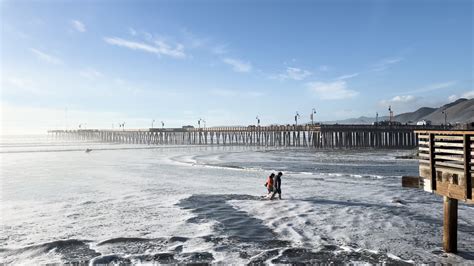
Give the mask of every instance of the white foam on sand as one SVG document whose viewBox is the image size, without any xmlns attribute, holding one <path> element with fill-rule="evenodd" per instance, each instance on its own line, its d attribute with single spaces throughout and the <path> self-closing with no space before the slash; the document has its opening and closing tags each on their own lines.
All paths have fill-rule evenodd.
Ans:
<svg viewBox="0 0 474 266">
<path fill-rule="evenodd" d="M 0 209 L 2 216 L 2 241 L 0 245 L 0 263 L 44 263 L 90 261 L 105 263 L 144 263 L 148 262 L 169 263 L 209 262 L 236 263 L 270 263 L 274 264 L 330 262 L 334 263 L 347 262 L 432 262 L 465 263 L 469 261 L 461 256 L 445 256 L 440 250 L 442 239 L 442 202 L 440 197 L 422 191 L 401 188 L 400 175 L 411 169 L 416 170 L 416 162 L 398 161 L 381 152 L 360 153 L 352 151 L 320 153 L 306 150 L 270 150 L 240 147 L 174 147 L 148 150 L 99 150 L 89 153 L 44 153 L 3 154 L 2 194 Z M 465 253 L 474 252 L 474 208 L 460 203 L 458 246 Z M 283 200 L 263 200 L 259 197 L 267 191 L 263 185 L 269 173 L 286 169 L 282 178 Z"/>
</svg>

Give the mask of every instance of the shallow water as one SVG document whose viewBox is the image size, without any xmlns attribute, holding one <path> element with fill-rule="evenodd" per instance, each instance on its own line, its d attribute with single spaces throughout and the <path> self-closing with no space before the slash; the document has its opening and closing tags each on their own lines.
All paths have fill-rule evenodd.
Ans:
<svg viewBox="0 0 474 266">
<path fill-rule="evenodd" d="M 440 197 L 418 190 L 401 188 L 401 175 L 417 175 L 418 161 L 394 159 L 407 151 L 319 151 L 308 149 L 285 149 L 246 147 L 200 146 L 166 146 L 126 145 L 67 141 L 57 142 L 44 136 L 5 137 L 0 142 L 1 169 L 0 190 L 1 206 L 0 263 L 67 263 L 150 262 L 160 263 L 203 262 L 248 263 L 383 262 L 394 263 L 433 262 L 468 263 L 474 258 L 474 208 L 460 203 L 458 246 L 461 255 L 444 254 L 441 250 L 442 232 L 442 201 Z M 283 171 L 283 200 L 262 200 L 265 178 L 272 171 Z M 91 148 L 93 152 L 85 153 L 85 148 Z"/>
</svg>

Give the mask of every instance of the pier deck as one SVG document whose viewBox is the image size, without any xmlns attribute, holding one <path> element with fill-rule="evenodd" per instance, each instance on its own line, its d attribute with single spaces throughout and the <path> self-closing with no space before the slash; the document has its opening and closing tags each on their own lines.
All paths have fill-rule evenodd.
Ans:
<svg viewBox="0 0 474 266">
<path fill-rule="evenodd" d="M 390 126 L 370 125 L 339 125 L 300 125 L 228 127 L 193 128 L 159 128 L 114 130 L 106 129 L 51 130 L 47 131 L 55 137 L 81 140 L 152 145 L 168 144 L 181 145 L 239 145 L 262 146 L 299 147 L 330 148 L 415 148 L 418 144 L 418 140 L 416 130 L 441 129 L 441 126 L 388 125 Z"/>
</svg>

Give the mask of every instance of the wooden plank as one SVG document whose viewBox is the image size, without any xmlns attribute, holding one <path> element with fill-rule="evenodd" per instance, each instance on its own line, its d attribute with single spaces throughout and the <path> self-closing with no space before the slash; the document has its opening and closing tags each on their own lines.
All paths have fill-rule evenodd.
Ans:
<svg viewBox="0 0 474 266">
<path fill-rule="evenodd" d="M 454 161 L 458 161 L 462 162 L 465 160 L 461 157 L 452 155 L 437 155 L 436 153 L 435 158 L 436 159 L 440 159 Z"/>
<path fill-rule="evenodd" d="M 425 158 L 429 159 L 430 157 L 430 155 L 426 153 L 420 153 L 417 155 L 421 158 Z"/>
<path fill-rule="evenodd" d="M 419 134 L 418 137 L 420 139 L 429 139 L 429 135 L 427 134 Z"/>
<path fill-rule="evenodd" d="M 429 142 L 425 141 L 419 141 L 419 145 L 429 145 Z"/>
<path fill-rule="evenodd" d="M 474 130 L 433 130 L 415 130 L 415 133 L 420 134 L 430 134 L 449 135 L 470 135 L 474 136 Z"/>
<path fill-rule="evenodd" d="M 435 148 L 435 152 L 438 153 L 444 153 L 460 155 L 464 155 L 464 154 L 463 150 L 457 149 L 449 149 Z"/>
<path fill-rule="evenodd" d="M 428 164 L 429 166 L 429 160 L 424 159 L 420 159 L 418 160 L 420 164 Z"/>
<path fill-rule="evenodd" d="M 464 186 L 456 185 L 457 184 L 452 184 L 447 181 L 445 182 L 441 181 L 437 181 L 436 187 L 438 188 L 434 191 L 437 195 L 446 196 L 455 199 L 462 200 L 466 200 L 466 196 Z"/>
<path fill-rule="evenodd" d="M 444 140 L 457 141 L 462 141 L 463 139 L 463 135 L 459 136 L 455 136 L 439 135 L 435 135 L 435 140 L 440 140 L 440 139 Z"/>
<path fill-rule="evenodd" d="M 452 253 L 457 253 L 457 233 L 458 225 L 457 227 L 458 217 L 458 200 L 449 198 L 450 197 L 444 197 L 444 214 L 443 237 L 443 248 L 445 252 Z"/>
<path fill-rule="evenodd" d="M 435 147 L 456 147 L 463 148 L 463 144 L 461 143 L 444 142 L 436 142 L 435 145 Z"/>
<path fill-rule="evenodd" d="M 422 177 L 418 176 L 402 176 L 402 187 L 417 188 L 423 187 L 421 186 L 420 185 L 420 181 L 424 180 L 423 179 Z"/>
<path fill-rule="evenodd" d="M 458 169 L 462 169 L 462 170 L 464 169 L 464 165 L 460 164 L 450 163 L 443 162 L 439 162 L 437 161 L 435 165 L 438 166 L 443 166 L 450 167 Z"/>
<path fill-rule="evenodd" d="M 436 167 L 436 169 L 437 171 L 453 173 L 455 174 L 462 175 L 464 174 L 464 169 L 460 169 L 447 167 L 443 166 L 440 166 Z"/>
<path fill-rule="evenodd" d="M 424 151 L 429 152 L 429 148 L 427 147 L 421 147 L 420 145 L 419 150 L 420 151 Z"/>
</svg>

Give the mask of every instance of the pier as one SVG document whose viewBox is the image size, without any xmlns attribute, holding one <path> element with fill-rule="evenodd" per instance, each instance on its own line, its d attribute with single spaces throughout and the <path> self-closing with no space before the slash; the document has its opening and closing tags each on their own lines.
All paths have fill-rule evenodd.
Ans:
<svg viewBox="0 0 474 266">
<path fill-rule="evenodd" d="M 342 148 L 388 148 L 400 149 L 417 147 L 419 141 L 415 130 L 440 129 L 441 126 L 388 125 L 339 125 L 296 125 L 231 127 L 220 127 L 198 128 L 189 127 L 175 128 L 124 129 L 120 130 L 103 129 L 51 130 L 47 132 L 54 137 L 73 140 L 95 141 L 131 144 L 166 145 L 237 145 L 260 146 L 291 147 L 310 147 L 323 149 Z"/>
</svg>

